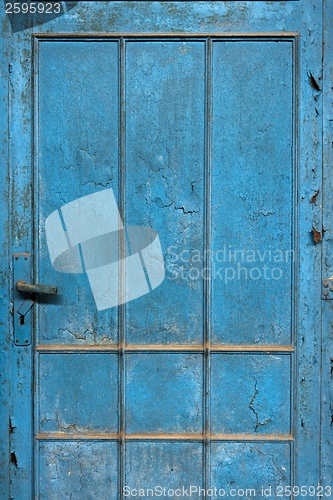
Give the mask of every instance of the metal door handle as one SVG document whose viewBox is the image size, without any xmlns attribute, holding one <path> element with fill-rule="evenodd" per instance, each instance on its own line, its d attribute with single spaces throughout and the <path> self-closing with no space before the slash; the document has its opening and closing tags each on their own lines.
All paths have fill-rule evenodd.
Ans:
<svg viewBox="0 0 333 500">
<path fill-rule="evenodd" d="M 58 288 L 50 285 L 32 284 L 27 283 L 24 281 L 17 281 L 16 285 L 16 289 L 21 292 L 30 293 L 43 294 L 50 295 L 54 295 L 58 294 Z"/>
</svg>

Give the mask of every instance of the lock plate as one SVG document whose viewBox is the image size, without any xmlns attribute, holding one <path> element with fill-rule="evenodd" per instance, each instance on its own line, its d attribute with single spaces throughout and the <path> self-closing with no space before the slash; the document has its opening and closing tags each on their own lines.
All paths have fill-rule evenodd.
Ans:
<svg viewBox="0 0 333 500">
<path fill-rule="evenodd" d="M 15 253 L 13 256 L 13 280 L 14 284 L 13 289 L 13 307 L 12 311 L 13 317 L 13 343 L 17 346 L 27 346 L 31 345 L 32 337 L 32 324 L 33 312 L 32 308 L 34 303 L 29 295 L 16 290 L 15 283 L 19 280 L 23 280 L 30 283 L 31 277 L 31 255 L 27 253 Z"/>
</svg>

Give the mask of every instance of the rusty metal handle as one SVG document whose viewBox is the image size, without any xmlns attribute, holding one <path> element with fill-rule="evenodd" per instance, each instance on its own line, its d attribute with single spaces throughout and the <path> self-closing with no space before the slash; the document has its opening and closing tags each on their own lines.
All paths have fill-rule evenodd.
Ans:
<svg viewBox="0 0 333 500">
<path fill-rule="evenodd" d="M 58 288 L 50 285 L 32 284 L 27 283 L 24 281 L 17 281 L 16 285 L 16 289 L 21 292 L 28 293 L 44 294 L 49 295 L 54 295 L 58 294 Z"/>
</svg>

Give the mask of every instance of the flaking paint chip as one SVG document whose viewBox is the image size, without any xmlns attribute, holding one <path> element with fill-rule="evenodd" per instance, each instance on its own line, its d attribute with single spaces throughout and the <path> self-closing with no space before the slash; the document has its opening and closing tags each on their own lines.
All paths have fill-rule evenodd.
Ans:
<svg viewBox="0 0 333 500">
<path fill-rule="evenodd" d="M 316 242 L 316 244 L 320 242 L 322 238 L 322 236 L 321 232 L 318 232 L 313 226 L 312 229 L 313 237 L 315 244 Z"/>
</svg>

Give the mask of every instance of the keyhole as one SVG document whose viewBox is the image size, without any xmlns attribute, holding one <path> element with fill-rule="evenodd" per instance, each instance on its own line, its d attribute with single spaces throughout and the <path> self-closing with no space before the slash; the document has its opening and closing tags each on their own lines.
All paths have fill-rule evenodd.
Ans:
<svg viewBox="0 0 333 500">
<path fill-rule="evenodd" d="M 20 325 L 24 325 L 25 321 L 24 319 L 24 315 L 20 315 Z"/>
</svg>

